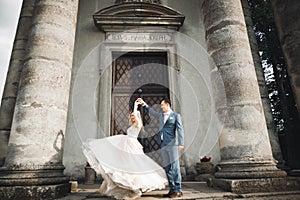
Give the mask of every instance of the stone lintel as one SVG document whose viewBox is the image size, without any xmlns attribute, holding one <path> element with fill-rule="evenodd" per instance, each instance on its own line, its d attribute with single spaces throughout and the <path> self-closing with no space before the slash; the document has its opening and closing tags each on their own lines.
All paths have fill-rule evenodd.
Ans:
<svg viewBox="0 0 300 200">
<path fill-rule="evenodd" d="M 71 188 L 70 183 L 62 183 L 64 184 L 50 185 L 30 186 L 22 186 L 4 187 L 0 187 L 0 199 L 3 200 L 27 200 L 40 199 L 38 200 L 47 199 L 56 199 L 64 196 L 68 193 L 69 193 Z"/>
<path fill-rule="evenodd" d="M 286 177 L 282 178 L 271 178 L 249 179 L 219 179 L 215 178 L 211 179 L 211 182 L 208 182 L 208 185 L 213 187 L 217 187 L 229 192 L 237 193 L 238 194 L 268 192 L 286 191 L 290 191 L 299 190 L 300 188 L 300 179 L 294 178 L 289 178 Z"/>
</svg>

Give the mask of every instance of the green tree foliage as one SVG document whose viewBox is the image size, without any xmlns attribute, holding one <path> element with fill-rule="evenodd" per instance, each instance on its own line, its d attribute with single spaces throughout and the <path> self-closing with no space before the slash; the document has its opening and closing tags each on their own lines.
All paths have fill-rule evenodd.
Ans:
<svg viewBox="0 0 300 200">
<path fill-rule="evenodd" d="M 294 121 L 296 112 L 295 105 L 292 92 L 289 81 L 286 67 L 285 62 L 280 43 L 278 38 L 272 10 L 271 4 L 269 0 L 248 0 L 251 10 L 252 14 L 253 26 L 256 36 L 260 55 L 267 85 L 270 99 L 273 116 L 279 133 L 286 132 L 289 128 L 289 124 Z"/>
<path fill-rule="evenodd" d="M 247 0 L 250 6 L 253 25 L 257 40 L 259 52 L 264 72 L 270 100 L 273 117 L 277 127 L 279 139 L 283 157 L 286 162 L 286 165 L 293 169 L 300 169 L 300 154 L 295 152 L 300 152 L 300 147 L 297 143 L 297 136 L 299 133 L 300 128 L 299 123 L 299 118 L 294 99 L 292 89 L 290 84 L 284 57 L 279 40 L 273 15 L 273 12 L 270 0 Z"/>
</svg>

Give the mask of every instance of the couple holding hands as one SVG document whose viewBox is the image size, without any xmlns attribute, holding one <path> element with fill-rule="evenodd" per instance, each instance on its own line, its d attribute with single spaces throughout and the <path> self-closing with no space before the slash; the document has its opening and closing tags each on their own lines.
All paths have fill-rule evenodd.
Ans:
<svg viewBox="0 0 300 200">
<path fill-rule="evenodd" d="M 184 142 L 184 136 L 182 123 L 180 115 L 172 111 L 170 100 L 166 99 L 162 100 L 160 104 L 162 111 L 158 112 L 151 108 L 142 98 L 138 98 L 134 103 L 134 108 L 130 116 L 131 125 L 127 130 L 127 135 L 117 135 L 101 139 L 91 139 L 83 144 L 83 152 L 92 168 L 103 177 L 103 181 L 100 187 L 100 193 L 107 196 L 111 196 L 117 199 L 134 199 L 140 197 L 145 192 L 160 189 L 164 189 L 167 184 L 170 191 L 162 196 L 170 198 L 182 197 L 181 184 L 181 177 L 179 161 L 179 151 L 183 150 Z M 142 105 L 150 115 L 156 117 L 159 121 L 159 129 L 157 136 L 161 144 L 160 152 L 162 157 L 162 162 L 163 168 L 149 157 L 144 154 L 142 145 L 138 142 L 137 138 L 143 126 L 142 118 L 137 105 Z"/>
</svg>

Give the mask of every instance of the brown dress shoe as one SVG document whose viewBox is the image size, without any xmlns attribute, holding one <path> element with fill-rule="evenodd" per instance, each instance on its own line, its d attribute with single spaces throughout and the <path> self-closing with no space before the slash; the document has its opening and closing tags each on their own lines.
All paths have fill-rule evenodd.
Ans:
<svg viewBox="0 0 300 200">
<path fill-rule="evenodd" d="M 184 196 L 183 195 L 183 193 L 181 192 L 177 192 L 179 193 L 173 192 L 175 193 L 171 193 L 169 196 L 169 198 L 176 198 Z"/>
</svg>

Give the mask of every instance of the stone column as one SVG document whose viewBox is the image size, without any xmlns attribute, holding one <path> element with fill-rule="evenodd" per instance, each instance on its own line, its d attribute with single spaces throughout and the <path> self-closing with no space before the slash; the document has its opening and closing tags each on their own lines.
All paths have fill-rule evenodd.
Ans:
<svg viewBox="0 0 300 200">
<path fill-rule="evenodd" d="M 287 165 L 291 167 L 292 170 L 288 171 L 289 175 L 296 176 L 300 176 L 300 149 L 299 145 L 300 137 L 300 127 L 299 123 L 300 113 L 300 59 L 299 55 L 300 49 L 300 16 L 299 11 L 300 5 L 300 1 L 296 0 L 285 1 L 283 0 L 274 0 L 269 2 L 273 3 L 272 4 L 273 12 L 278 35 L 286 63 L 286 66 L 290 83 L 293 93 L 292 95 L 294 99 L 296 105 L 298 116 L 294 124 L 290 125 L 291 129 L 286 136 L 287 144 L 287 161 L 291 161 Z"/>
<path fill-rule="evenodd" d="M 27 44 L 28 36 L 29 31 L 32 20 L 33 10 L 35 0 L 24 0 L 22 6 L 13 48 L 12 51 L 11 58 L 6 79 L 6 81 L 3 93 L 0 111 L 0 167 L 4 164 L 5 157 L 7 152 L 7 148 L 12 121 L 16 99 L 18 91 L 19 81 L 24 59 L 25 53 L 25 49 Z"/>
<path fill-rule="evenodd" d="M 300 49 L 300 17 L 299 13 L 300 1 L 296 0 L 285 1 L 283 0 L 274 0 L 269 2 L 273 3 L 272 4 L 274 15 L 274 17 L 278 33 L 279 38 L 285 58 L 286 63 L 292 89 L 299 116 L 300 116 L 300 59 L 299 55 Z"/>
<path fill-rule="evenodd" d="M 219 171 L 215 173 L 215 178 L 212 183 L 226 190 L 239 193 L 277 190 L 278 188 L 285 189 L 280 178 L 286 176 L 285 172 L 277 169 L 276 164 L 273 158 L 267 130 L 266 123 L 262 106 L 257 79 L 252 57 L 242 8 L 240 0 L 204 0 L 202 7 L 208 52 L 214 61 L 223 80 L 227 99 L 227 116 L 220 134 L 219 140 L 221 159 L 219 166 Z"/>
<path fill-rule="evenodd" d="M 241 0 L 242 4 L 245 18 L 245 22 L 247 27 L 247 33 L 248 33 L 251 50 L 257 78 L 260 92 L 261 99 L 265 117 L 268 133 L 272 150 L 273 157 L 279 162 L 279 166 L 283 167 L 284 163 L 280 147 L 278 135 L 271 110 L 271 105 L 268 92 L 268 89 L 266 85 L 265 79 L 260 57 L 258 53 L 259 53 L 258 46 L 253 28 L 253 23 L 251 17 L 251 13 L 250 8 L 248 2 L 248 0 Z"/>
<path fill-rule="evenodd" d="M 78 0 L 61 1 L 45 0 L 36 0 L 35 7 L 24 64 L 21 74 L 19 89 L 15 107 L 7 154 L 4 166 L 0 171 L 0 199 L 8 199 L 13 196 L 17 199 L 54 199 L 70 191 L 70 186 L 68 182 L 68 178 L 63 175 L 62 157 L 67 116 L 70 83 L 77 16 Z"/>
</svg>

